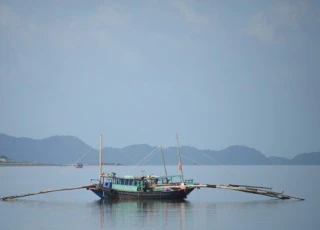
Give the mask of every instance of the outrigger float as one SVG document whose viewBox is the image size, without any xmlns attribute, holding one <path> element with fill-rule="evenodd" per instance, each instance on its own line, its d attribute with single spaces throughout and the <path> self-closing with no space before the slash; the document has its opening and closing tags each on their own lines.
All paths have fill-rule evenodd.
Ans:
<svg viewBox="0 0 320 230">
<path fill-rule="evenodd" d="M 184 179 L 181 160 L 179 140 L 177 135 L 179 163 L 178 167 L 181 173 L 181 175 L 168 176 L 162 150 L 162 157 L 166 176 L 156 176 L 152 175 L 146 176 L 131 176 L 117 177 L 115 172 L 107 173 L 102 173 L 102 136 L 100 136 L 100 162 L 99 179 L 91 179 L 89 185 L 77 187 L 48 190 L 20 195 L 10 196 L 0 198 L 2 200 L 6 200 L 52 192 L 80 189 L 85 189 L 90 190 L 102 199 L 119 200 L 131 199 L 156 200 L 182 200 L 187 198 L 187 197 L 193 190 L 203 188 L 212 188 L 225 189 L 260 195 L 271 197 L 284 200 L 289 199 L 303 200 L 305 199 L 287 195 L 282 192 L 275 192 L 269 187 L 229 184 L 225 185 L 221 184 L 205 184 L 195 183 L 193 179 Z"/>
</svg>

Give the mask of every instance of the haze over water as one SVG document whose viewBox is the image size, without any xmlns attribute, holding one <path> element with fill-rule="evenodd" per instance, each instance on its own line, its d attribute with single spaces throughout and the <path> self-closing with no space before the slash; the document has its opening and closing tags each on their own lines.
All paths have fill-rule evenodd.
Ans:
<svg viewBox="0 0 320 230">
<path fill-rule="evenodd" d="M 85 0 L 28 1 L 22 0 L 0 0 L 0 132 L 13 136 L 40 139 L 56 135 L 72 135 L 97 148 L 99 135 L 103 133 L 106 146 L 121 147 L 137 144 L 176 146 L 175 133 L 179 132 L 181 144 L 203 149 L 220 150 L 232 145 L 244 145 L 257 149 L 267 156 L 278 156 L 292 158 L 299 153 L 320 151 L 320 109 L 319 105 L 320 93 L 320 42 L 319 0 L 261 0 L 257 1 L 243 0 L 214 1 L 210 0 L 154 0 L 122 1 L 102 0 L 89 2 Z"/>
<path fill-rule="evenodd" d="M 184 166 L 185 178 L 194 178 L 196 182 L 205 183 L 242 184 L 266 186 L 272 186 L 274 190 L 280 192 L 284 190 L 286 194 L 306 198 L 306 201 L 284 200 L 278 200 L 271 198 L 225 190 L 209 189 L 201 189 L 193 191 L 185 202 L 135 201 L 120 201 L 116 202 L 102 201 L 90 191 L 84 190 L 78 190 L 38 195 L 0 203 L 1 223 L 1 229 L 10 230 L 23 229 L 27 230 L 36 229 L 119 229 L 240 229 L 280 229 L 284 230 L 319 229 L 320 225 L 319 213 L 320 199 L 320 186 L 316 177 L 320 172 L 320 166 Z M 15 195 L 49 189 L 86 185 L 91 178 L 96 178 L 98 174 L 98 166 L 85 166 L 81 170 L 73 167 L 0 167 L 0 179 L 1 183 L 0 196 Z M 104 167 L 104 171 L 110 171 L 117 172 L 119 176 L 131 174 L 141 175 L 143 169 L 145 174 L 163 175 L 163 166 L 144 166 L 138 167 L 120 166 Z M 168 166 L 168 174 L 178 174 L 177 166 Z"/>
</svg>

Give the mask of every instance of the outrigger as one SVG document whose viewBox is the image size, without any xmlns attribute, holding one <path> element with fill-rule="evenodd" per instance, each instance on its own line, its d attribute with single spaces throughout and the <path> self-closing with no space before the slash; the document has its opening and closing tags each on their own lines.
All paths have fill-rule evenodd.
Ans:
<svg viewBox="0 0 320 230">
<path fill-rule="evenodd" d="M 145 199 L 154 200 L 158 199 L 163 200 L 184 200 L 193 190 L 203 188 L 213 188 L 226 189 L 272 197 L 284 200 L 289 199 L 304 200 L 304 199 L 287 195 L 282 192 L 281 193 L 272 191 L 272 188 L 267 187 L 243 185 L 229 184 L 225 185 L 221 184 L 205 184 L 195 183 L 193 179 L 184 179 L 181 160 L 179 140 L 177 135 L 179 161 L 178 165 L 181 175 L 168 176 L 163 155 L 162 148 L 161 149 L 163 162 L 166 176 L 157 176 L 153 175 L 145 176 L 131 176 L 117 177 L 115 172 L 107 173 L 102 173 L 102 136 L 100 136 L 100 162 L 99 179 L 91 179 L 89 185 L 76 187 L 48 190 L 32 193 L 4 197 L 0 198 L 2 200 L 6 200 L 35 195 L 53 192 L 69 190 L 82 189 L 90 190 L 102 199 L 118 200 L 125 199 Z"/>
</svg>

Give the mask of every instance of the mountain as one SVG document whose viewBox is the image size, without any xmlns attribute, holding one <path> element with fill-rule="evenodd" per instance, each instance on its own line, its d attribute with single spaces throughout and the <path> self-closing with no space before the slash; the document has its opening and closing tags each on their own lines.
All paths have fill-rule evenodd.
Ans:
<svg viewBox="0 0 320 230">
<path fill-rule="evenodd" d="M 320 152 L 314 152 L 310 153 L 303 153 L 296 156 L 292 159 L 292 164 L 299 165 L 320 165 Z"/>
<path fill-rule="evenodd" d="M 10 160 L 23 162 L 25 161 L 52 164 L 74 164 L 78 162 L 89 164 L 98 164 L 99 158 L 99 151 L 91 147 L 76 137 L 70 136 L 54 136 L 40 140 L 22 137 L 18 138 L 4 134 L 0 134 L 0 155 L 5 156 Z M 292 159 L 277 157 L 267 157 L 256 149 L 245 146 L 234 145 L 219 151 L 207 149 L 208 150 L 200 150 L 196 148 L 188 146 L 182 146 L 180 150 L 183 164 L 188 165 L 281 165 L 304 164 L 311 165 L 315 164 L 320 166 L 320 152 L 308 153 L 299 154 Z M 157 165 L 162 164 L 161 148 L 144 144 L 126 146 L 123 148 L 117 148 L 107 147 L 103 148 L 103 159 L 104 163 L 114 163 L 128 165 L 142 164 Z M 162 150 L 167 164 L 177 164 L 178 160 L 178 147 L 169 147 Z"/>
<path fill-rule="evenodd" d="M 77 138 L 72 136 L 55 136 L 47 138 L 41 140 L 37 140 L 29 138 L 18 138 L 10 136 L 4 134 L 0 134 L 0 154 L 5 156 L 14 161 L 23 161 L 36 162 L 56 164 L 68 164 L 73 163 L 86 152 L 91 148 L 87 145 L 84 142 Z"/>
<path fill-rule="evenodd" d="M 223 150 L 217 151 L 207 150 L 206 153 L 212 158 L 216 160 L 216 163 L 224 165 L 267 165 L 271 164 L 270 160 L 259 151 L 253 148 L 251 148 L 244 146 L 234 145 L 236 146 L 231 146 Z"/>
</svg>

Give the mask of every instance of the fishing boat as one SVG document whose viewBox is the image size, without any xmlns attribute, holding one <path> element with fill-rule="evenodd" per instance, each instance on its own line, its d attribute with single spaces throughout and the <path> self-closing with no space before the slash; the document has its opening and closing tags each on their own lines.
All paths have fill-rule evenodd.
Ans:
<svg viewBox="0 0 320 230">
<path fill-rule="evenodd" d="M 99 186 L 88 188 L 93 192 L 102 199 L 164 199 L 168 200 L 185 199 L 189 193 L 190 193 L 196 188 L 193 183 L 193 180 L 187 180 L 183 182 L 181 180 L 181 176 L 177 175 L 177 176 L 160 177 L 154 176 L 146 176 L 136 177 L 132 176 L 122 177 L 117 177 L 114 172 L 109 174 L 101 176 L 102 182 L 99 182 Z"/>
<path fill-rule="evenodd" d="M 173 200 L 181 200 L 186 199 L 189 194 L 196 189 L 203 188 L 215 188 L 226 189 L 243 192 L 267 196 L 282 199 L 294 199 L 303 200 L 303 199 L 286 195 L 282 193 L 272 191 L 272 188 L 266 187 L 242 185 L 230 184 L 226 185 L 218 184 L 205 184 L 195 183 L 193 179 L 184 179 L 182 167 L 179 141 L 177 135 L 179 161 L 178 165 L 181 175 L 168 176 L 165 165 L 164 156 L 162 151 L 162 156 L 165 172 L 165 176 L 157 176 L 153 175 L 143 176 L 128 176 L 118 177 L 115 172 L 106 173 L 102 172 L 102 136 L 100 136 L 100 166 L 99 179 L 91 179 L 87 189 L 90 190 L 102 199 L 118 200 L 125 199 Z"/>
<path fill-rule="evenodd" d="M 150 199 L 173 200 L 185 199 L 195 188 L 200 186 L 194 183 L 193 179 L 184 180 L 181 162 L 180 147 L 179 148 L 179 161 L 178 168 L 180 169 L 181 175 L 176 175 L 168 176 L 165 168 L 166 176 L 160 176 L 151 175 L 145 176 L 130 176 L 118 177 L 115 172 L 107 173 L 102 173 L 102 138 L 100 135 L 100 179 L 90 179 L 90 185 L 96 185 L 87 189 L 89 189 L 102 199 Z M 163 162 L 165 167 L 164 157 L 162 151 Z"/>
</svg>

